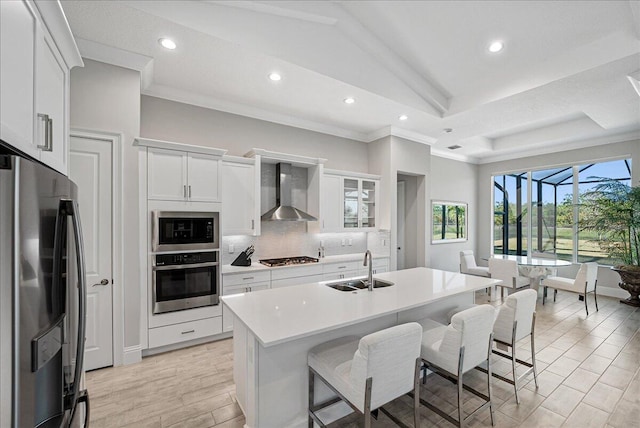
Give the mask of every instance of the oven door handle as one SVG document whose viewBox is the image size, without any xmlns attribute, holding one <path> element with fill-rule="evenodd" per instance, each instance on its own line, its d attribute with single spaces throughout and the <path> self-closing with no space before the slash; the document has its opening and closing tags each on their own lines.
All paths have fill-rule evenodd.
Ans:
<svg viewBox="0 0 640 428">
<path fill-rule="evenodd" d="M 152 270 L 156 271 L 175 270 L 184 270 L 194 268 L 208 267 L 219 266 L 219 262 L 208 262 L 204 263 L 193 264 L 179 265 L 173 265 L 157 266 L 153 266 Z"/>
</svg>

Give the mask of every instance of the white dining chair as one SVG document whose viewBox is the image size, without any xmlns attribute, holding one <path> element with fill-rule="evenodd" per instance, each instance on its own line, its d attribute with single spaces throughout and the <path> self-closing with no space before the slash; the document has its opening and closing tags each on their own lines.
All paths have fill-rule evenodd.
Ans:
<svg viewBox="0 0 640 428">
<path fill-rule="evenodd" d="M 530 286 L 530 278 L 521 276 L 519 274 L 517 261 L 491 257 L 489 260 L 489 270 L 491 278 L 502 280 L 502 284 L 497 284 L 497 286 L 501 287 L 501 300 L 504 300 L 504 289 L 506 288 L 515 291 L 518 289 Z"/>
<path fill-rule="evenodd" d="M 420 324 L 412 322 L 385 329 L 360 338 L 353 336 L 342 337 L 319 345 L 311 349 L 308 354 L 309 383 L 308 396 L 308 427 L 313 428 L 314 422 L 321 427 L 325 426 L 318 415 L 318 411 L 343 400 L 355 411 L 363 415 L 364 428 L 369 428 L 371 424 L 371 412 L 378 408 L 397 424 L 404 425 L 381 406 L 411 391 L 414 397 L 414 425 L 419 427 L 419 377 L 421 365 L 420 352 L 422 336 L 422 328 Z M 323 381 L 339 398 L 316 404 L 314 396 L 316 377 Z"/>
<path fill-rule="evenodd" d="M 585 308 L 587 316 L 589 316 L 587 300 L 587 294 L 593 293 L 596 307 L 596 311 L 598 311 L 597 295 L 596 291 L 597 283 L 597 275 L 598 265 L 596 262 L 582 263 L 575 279 L 566 278 L 557 276 L 553 276 L 542 279 L 543 293 L 543 306 L 545 303 L 548 288 L 554 289 L 554 303 L 556 300 L 557 290 L 567 291 L 579 294 L 580 297 L 584 299 Z"/>
<path fill-rule="evenodd" d="M 464 250 L 460 252 L 460 273 L 467 274 L 485 277 L 489 277 L 489 267 L 477 266 L 473 250 Z"/>
<path fill-rule="evenodd" d="M 420 403 L 459 427 L 465 425 L 465 421 L 488 407 L 490 412 L 492 425 L 494 424 L 491 397 L 491 366 L 492 332 L 495 315 L 494 307 L 485 304 L 476 306 L 462 311 L 453 316 L 449 325 L 444 325 L 429 319 L 424 319 L 419 322 L 423 327 L 421 354 L 424 369 L 423 384 L 427 381 L 426 370 L 429 370 L 457 384 L 458 398 L 458 416 L 457 420 L 444 411 L 425 400 L 421 398 Z M 486 395 L 464 384 L 463 375 L 480 364 L 486 364 L 487 380 L 487 391 Z M 481 399 L 485 402 L 465 417 L 463 407 L 463 388 Z"/>
<path fill-rule="evenodd" d="M 520 403 L 518 392 L 518 382 L 526 376 L 533 373 L 534 381 L 537 389 L 537 371 L 536 366 L 534 337 L 537 294 L 535 290 L 530 289 L 519 291 L 510 295 L 499 309 L 493 327 L 493 339 L 496 344 L 511 349 L 511 356 L 496 349 L 492 349 L 494 354 L 511 360 L 512 366 L 513 380 L 494 373 L 493 376 L 514 386 L 516 404 Z M 516 358 L 516 343 L 530 335 L 531 363 Z M 527 370 L 518 377 L 516 369 L 516 363 L 526 366 Z"/>
</svg>

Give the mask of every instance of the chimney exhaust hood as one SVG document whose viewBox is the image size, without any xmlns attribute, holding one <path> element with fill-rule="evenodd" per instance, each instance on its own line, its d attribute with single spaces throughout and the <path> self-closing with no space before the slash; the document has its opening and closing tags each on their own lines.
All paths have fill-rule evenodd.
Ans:
<svg viewBox="0 0 640 428">
<path fill-rule="evenodd" d="M 265 213 L 261 216 L 261 220 L 266 221 L 316 221 L 318 219 L 292 206 L 292 184 L 291 163 L 281 163 L 276 164 L 276 174 L 277 178 L 276 185 L 276 206 Z"/>
</svg>

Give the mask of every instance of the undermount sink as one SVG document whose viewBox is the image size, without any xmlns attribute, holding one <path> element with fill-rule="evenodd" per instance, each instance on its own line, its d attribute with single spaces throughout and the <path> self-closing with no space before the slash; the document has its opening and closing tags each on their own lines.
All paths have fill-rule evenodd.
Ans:
<svg viewBox="0 0 640 428">
<path fill-rule="evenodd" d="M 360 290 L 367 289 L 366 279 L 350 279 L 342 281 L 336 282 L 326 284 L 327 286 L 335 289 L 340 291 L 351 292 Z M 378 279 L 373 278 L 373 288 L 378 288 L 387 287 L 395 284 L 393 282 L 385 281 Z"/>
</svg>

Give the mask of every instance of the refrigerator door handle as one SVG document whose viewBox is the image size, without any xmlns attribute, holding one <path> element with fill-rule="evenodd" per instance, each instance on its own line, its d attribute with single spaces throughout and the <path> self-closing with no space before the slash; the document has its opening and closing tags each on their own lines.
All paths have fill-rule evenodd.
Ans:
<svg viewBox="0 0 640 428">
<path fill-rule="evenodd" d="M 75 412 L 79 396 L 79 391 L 84 359 L 86 324 L 86 273 L 84 253 L 84 245 L 78 206 L 77 201 L 73 200 L 64 200 L 64 210 L 72 219 L 73 231 L 74 235 L 78 274 L 78 335 L 77 340 L 75 370 L 71 395 L 70 399 L 71 421 Z"/>
</svg>

